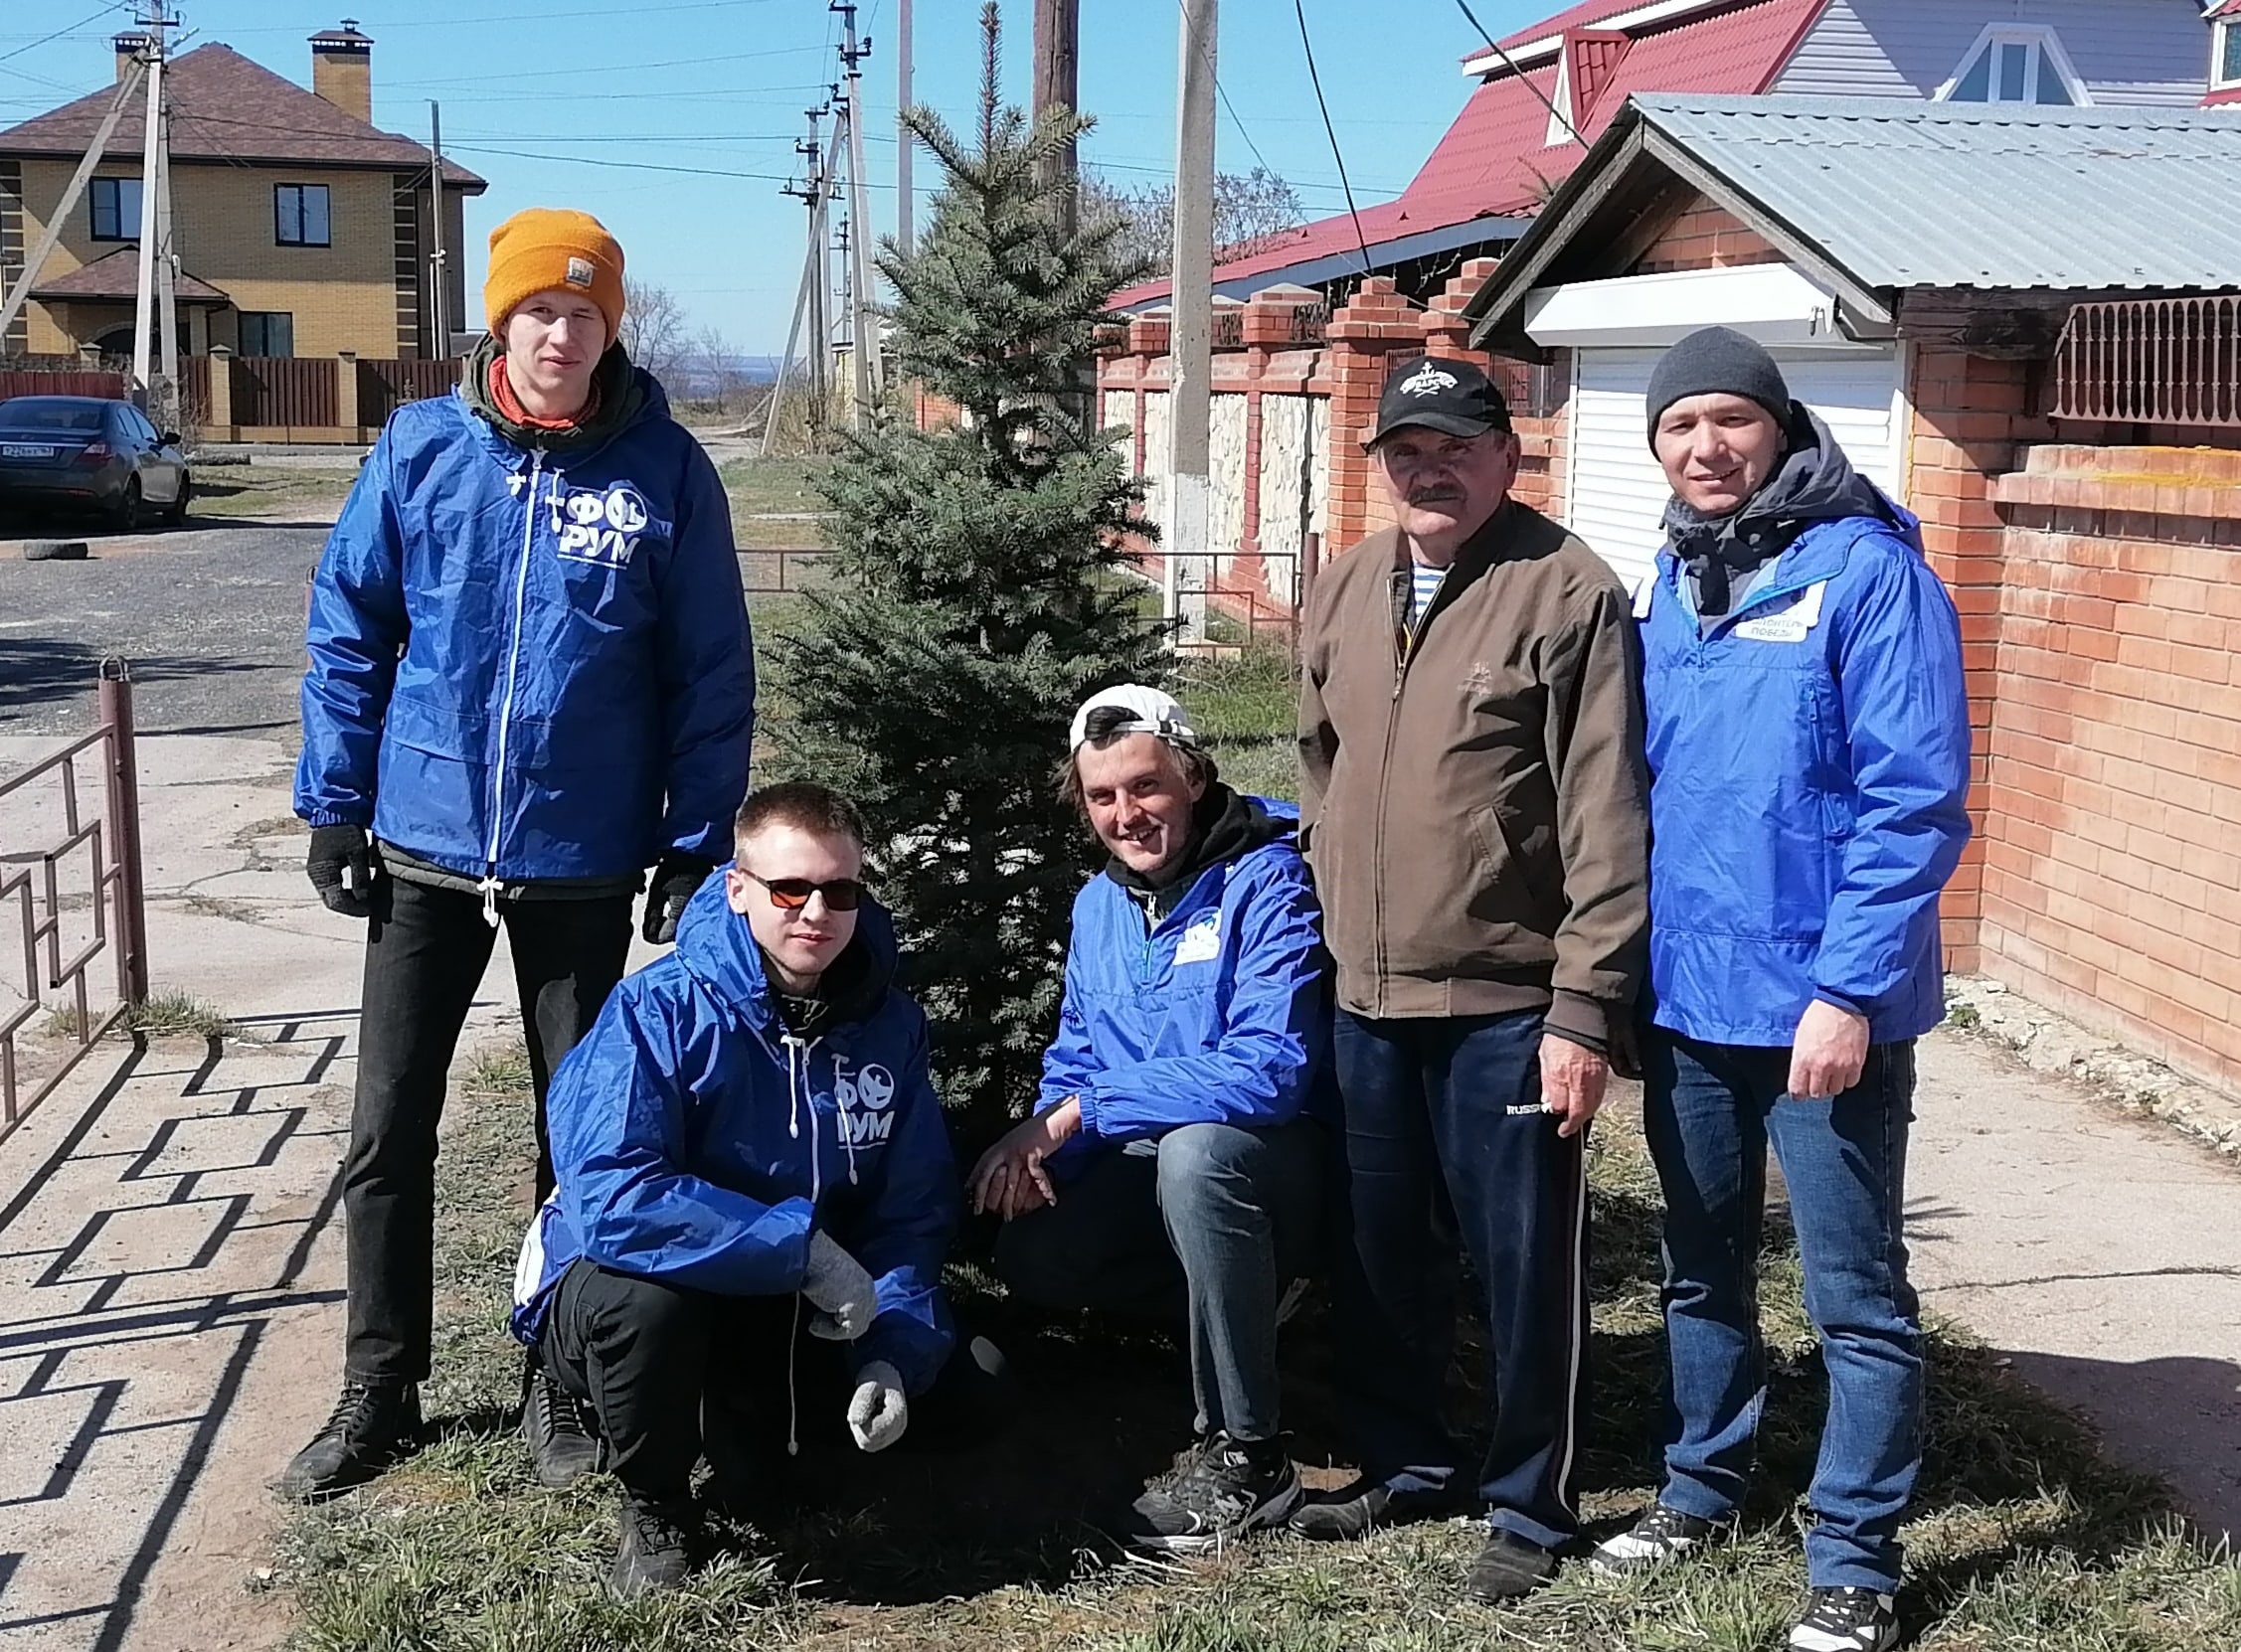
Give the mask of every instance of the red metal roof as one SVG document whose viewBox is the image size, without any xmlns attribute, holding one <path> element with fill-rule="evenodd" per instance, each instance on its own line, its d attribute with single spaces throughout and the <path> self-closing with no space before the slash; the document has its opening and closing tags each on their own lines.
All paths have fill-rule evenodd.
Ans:
<svg viewBox="0 0 2241 1652">
<path fill-rule="evenodd" d="M 1516 77 L 1504 73 L 1482 82 L 1403 194 L 1395 201 L 1361 210 L 1361 233 L 1370 244 L 1466 223 L 1473 218 L 1529 216 L 1587 152 L 1568 140 L 1550 147 L 1547 98 L 1554 96 L 1558 64 L 1552 58 Z M 1638 34 L 1578 121 L 1581 138 L 1592 143 L 1636 91 L 1754 94 L 1770 83 L 1824 0 L 1759 0 L 1709 17 L 1692 16 Z M 1343 213 L 1302 227 L 1256 254 L 1216 266 L 1218 283 L 1246 278 L 1348 250 L 1359 245 L 1353 220 Z M 1597 0 L 1514 37 L 1520 41 L 1542 38 L 1562 27 L 1579 27 L 1637 6 L 1641 0 Z M 1167 295 L 1169 284 L 1161 279 L 1116 294 L 1117 307 Z"/>
</svg>

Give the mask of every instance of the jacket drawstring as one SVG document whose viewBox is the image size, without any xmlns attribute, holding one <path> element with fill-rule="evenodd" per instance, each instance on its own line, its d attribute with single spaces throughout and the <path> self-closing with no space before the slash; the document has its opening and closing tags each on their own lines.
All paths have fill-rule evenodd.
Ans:
<svg viewBox="0 0 2241 1652">
<path fill-rule="evenodd" d="M 808 1056 L 813 1046 L 787 1031 L 780 1040 L 787 1052 L 789 1103 L 789 1138 L 798 1139 L 800 1103 L 809 1078 Z M 802 1295 L 794 1292 L 787 1350 L 788 1434 L 787 1453 L 790 1458 L 798 1455 L 797 1353 Z M 813 1096 L 809 1108 L 812 1223 L 815 1209 L 821 1197 L 821 1163 L 814 1123 Z"/>
</svg>

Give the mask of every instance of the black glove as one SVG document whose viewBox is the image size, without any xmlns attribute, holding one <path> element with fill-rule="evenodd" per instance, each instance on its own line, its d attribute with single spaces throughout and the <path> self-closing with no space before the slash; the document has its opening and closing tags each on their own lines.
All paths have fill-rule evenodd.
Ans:
<svg viewBox="0 0 2241 1652">
<path fill-rule="evenodd" d="M 366 829 L 350 823 L 312 827 L 306 867 L 308 877 L 327 909 L 345 916 L 369 918 L 373 915 L 373 890 L 377 869 Z"/>
<path fill-rule="evenodd" d="M 717 864 L 712 861 L 672 850 L 664 853 L 652 873 L 645 906 L 641 931 L 645 940 L 656 945 L 674 941 L 679 920 L 688 903 Z"/>
</svg>

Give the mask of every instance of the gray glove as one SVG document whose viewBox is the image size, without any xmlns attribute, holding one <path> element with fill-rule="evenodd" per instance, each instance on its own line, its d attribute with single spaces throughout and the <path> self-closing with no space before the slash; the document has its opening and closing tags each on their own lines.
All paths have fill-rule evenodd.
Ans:
<svg viewBox="0 0 2241 1652">
<path fill-rule="evenodd" d="M 828 1341 L 854 1341 L 868 1330 L 877 1311 L 876 1288 L 870 1273 L 845 1249 L 823 1233 L 812 1235 L 800 1292 L 818 1310 L 809 1327 L 811 1334 Z"/>
<path fill-rule="evenodd" d="M 908 1426 L 908 1405 L 900 1375 L 888 1361 L 869 1361 L 858 1372 L 858 1384 L 847 1411 L 847 1423 L 857 1446 L 866 1453 L 876 1453 L 899 1441 Z"/>
</svg>

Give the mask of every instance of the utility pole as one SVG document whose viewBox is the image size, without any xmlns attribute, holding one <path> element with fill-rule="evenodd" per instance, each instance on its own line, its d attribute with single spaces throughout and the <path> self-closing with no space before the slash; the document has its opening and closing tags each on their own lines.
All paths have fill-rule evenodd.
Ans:
<svg viewBox="0 0 2241 1652">
<path fill-rule="evenodd" d="M 794 145 L 805 164 L 805 182 L 798 188 L 789 183 L 781 193 L 803 201 L 810 213 L 802 276 L 780 376 L 767 419 L 764 451 L 770 451 L 796 346 L 806 322 L 807 333 L 804 357 L 809 379 L 809 419 L 812 432 L 821 429 L 830 405 L 825 375 L 829 361 L 830 335 L 826 320 L 825 299 L 828 277 L 827 254 L 827 205 L 830 193 L 819 123 L 831 110 L 831 102 L 806 110 L 810 136 Z"/>
<path fill-rule="evenodd" d="M 4 338 L 22 308 L 48 257 L 58 244 L 87 182 L 106 151 L 109 140 L 148 72 L 145 59 L 136 60 L 117 88 L 111 102 L 16 283 L 0 302 L 0 338 Z"/>
<path fill-rule="evenodd" d="M 444 194 L 439 102 L 431 99 L 431 233 L 430 317 L 433 349 L 428 353 L 430 359 L 441 360 L 450 358 L 450 319 L 447 313 L 446 252 L 444 242 Z"/>
<path fill-rule="evenodd" d="M 1179 634 L 1193 639 L 1203 636 L 1209 552 L 1212 273 L 1212 201 L 1215 170 L 1216 48 L 1219 0 L 1178 0 L 1181 13 L 1178 65 L 1177 135 L 1171 277 L 1170 373 L 1169 519 L 1164 525 L 1163 615 L 1181 623 Z"/>
<path fill-rule="evenodd" d="M 851 234 L 848 248 L 854 393 L 854 423 L 859 429 L 869 425 L 878 402 L 878 334 L 871 312 L 872 292 L 868 254 L 869 236 L 863 233 L 870 221 L 865 204 L 860 64 L 871 56 L 870 40 L 858 41 L 854 0 L 830 0 L 829 9 L 842 16 L 846 35 L 840 52 L 844 67 L 844 101 L 840 117 L 845 121 Z"/>
<path fill-rule="evenodd" d="M 143 28 L 148 67 L 143 131 L 143 155 L 132 384 L 143 410 L 152 402 L 154 312 L 156 291 L 155 273 L 159 239 L 160 170 L 163 156 L 162 103 L 168 16 L 159 3 L 151 13 L 136 17 L 135 22 Z"/>
<path fill-rule="evenodd" d="M 912 254 L 915 240 L 912 168 L 915 139 L 903 115 L 913 104 L 913 0 L 899 0 L 898 27 L 898 143 L 896 180 L 897 194 L 897 244 L 904 256 Z"/>
<path fill-rule="evenodd" d="M 1032 114 L 1037 119 L 1055 105 L 1073 114 L 1078 103 L 1079 0 L 1035 0 L 1033 48 Z M 1076 145 L 1071 141 L 1041 164 L 1038 182 L 1042 194 L 1053 203 L 1062 231 L 1070 236 L 1078 224 L 1075 185 L 1077 174 Z"/>
<path fill-rule="evenodd" d="M 178 314 L 176 296 L 177 255 L 174 239 L 170 155 L 170 99 L 167 91 L 159 110 L 160 134 L 155 192 L 157 215 L 156 306 L 160 340 L 159 371 L 152 400 L 159 431 L 178 431 L 184 423 L 179 372 Z"/>
</svg>

